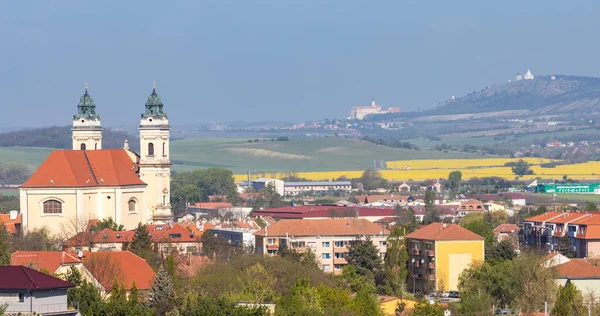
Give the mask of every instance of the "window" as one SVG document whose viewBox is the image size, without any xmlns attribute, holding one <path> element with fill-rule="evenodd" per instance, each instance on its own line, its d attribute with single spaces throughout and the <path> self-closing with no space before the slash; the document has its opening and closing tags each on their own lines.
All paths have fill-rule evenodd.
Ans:
<svg viewBox="0 0 600 316">
<path fill-rule="evenodd" d="M 330 264 L 326 264 L 321 267 L 323 267 L 323 271 L 331 271 L 331 266 Z"/>
<path fill-rule="evenodd" d="M 62 212 L 62 204 L 60 201 L 54 200 L 48 200 L 43 203 L 43 213 L 46 214 L 61 214 Z"/>
<path fill-rule="evenodd" d="M 179 233 L 172 233 L 174 234 L 169 234 L 169 238 L 181 238 L 181 234 Z"/>
<path fill-rule="evenodd" d="M 343 253 L 335 253 L 334 256 L 335 259 L 344 259 L 345 257 L 345 253 L 341 252 Z"/>
<path fill-rule="evenodd" d="M 272 238 L 269 238 L 268 241 L 268 245 L 276 245 L 276 239 Z"/>
<path fill-rule="evenodd" d="M 329 253 L 323 253 L 322 255 L 322 259 L 329 259 L 331 258 L 331 254 Z"/>
<path fill-rule="evenodd" d="M 334 244 L 335 247 L 346 247 L 347 243 L 347 241 L 335 241 Z"/>
<path fill-rule="evenodd" d="M 292 243 L 291 241 L 292 248 L 305 248 L 306 246 L 305 242 L 303 241 L 293 241 Z"/>
<path fill-rule="evenodd" d="M 322 247 L 327 248 L 331 247 L 330 246 L 330 242 L 322 242 Z"/>
<path fill-rule="evenodd" d="M 342 270 L 340 269 L 344 266 L 341 264 L 335 264 L 334 267 L 335 270 Z"/>
<path fill-rule="evenodd" d="M 166 143 L 163 142 L 162 145 L 162 153 L 163 157 L 166 157 L 167 156 L 166 151 Z"/>
<path fill-rule="evenodd" d="M 25 296 L 25 294 L 24 293 L 20 293 L 18 294 L 19 300 L 19 302 L 24 302 Z"/>
<path fill-rule="evenodd" d="M 82 150 L 86 150 L 86 144 L 82 143 L 81 142 L 80 149 Z"/>
<path fill-rule="evenodd" d="M 569 225 L 568 227 L 568 231 L 571 232 L 575 232 L 577 227 L 573 225 Z"/>
<path fill-rule="evenodd" d="M 275 256 L 276 254 L 276 250 L 268 250 L 268 255 L 271 256 Z"/>
<path fill-rule="evenodd" d="M 380 248 L 381 246 L 382 248 L 387 246 L 387 241 L 380 241 L 379 244 Z"/>
<path fill-rule="evenodd" d="M 307 244 L 309 248 L 316 248 L 316 242 L 308 242 Z"/>
<path fill-rule="evenodd" d="M 166 206 L 167 204 L 167 196 L 165 195 L 163 195 L 163 199 L 162 199 L 163 201 L 162 202 L 163 206 Z"/>
<path fill-rule="evenodd" d="M 136 212 L 136 204 L 135 200 L 131 199 L 132 200 L 129 200 L 128 204 L 128 208 L 129 212 Z"/>
<path fill-rule="evenodd" d="M 98 145 L 97 143 L 95 144 L 94 145 L 94 149 L 97 150 L 98 148 L 97 149 Z"/>
<path fill-rule="evenodd" d="M 385 259 L 385 254 L 387 253 L 383 252 L 379 252 L 381 253 L 379 254 L 382 261 L 383 260 Z"/>
<path fill-rule="evenodd" d="M 154 156 L 154 144 L 152 143 L 148 143 L 148 154 L 146 155 L 150 156 Z"/>
</svg>

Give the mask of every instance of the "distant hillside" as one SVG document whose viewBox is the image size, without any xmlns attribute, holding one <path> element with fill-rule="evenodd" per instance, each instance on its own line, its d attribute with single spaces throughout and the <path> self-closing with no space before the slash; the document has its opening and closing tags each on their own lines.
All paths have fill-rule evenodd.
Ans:
<svg viewBox="0 0 600 316">
<path fill-rule="evenodd" d="M 71 149 L 72 145 L 71 126 L 49 127 L 8 132 L 4 133 L 0 133 L 0 147 L 39 147 L 63 149 Z M 102 142 L 103 148 L 122 148 L 125 139 L 127 139 L 131 147 L 134 151 L 138 151 L 139 147 L 139 138 L 125 131 L 108 128 L 104 128 L 102 135 Z"/>
<path fill-rule="evenodd" d="M 538 76 L 533 80 L 523 80 L 504 83 L 499 85 L 489 86 L 461 97 L 443 102 L 437 108 L 421 113 L 426 116 L 433 115 L 458 114 L 505 111 L 510 110 L 523 110 L 532 115 L 565 114 L 578 115 L 586 117 L 600 115 L 600 78 L 573 76 L 565 76 L 557 75 L 554 80 L 549 76 Z"/>
</svg>

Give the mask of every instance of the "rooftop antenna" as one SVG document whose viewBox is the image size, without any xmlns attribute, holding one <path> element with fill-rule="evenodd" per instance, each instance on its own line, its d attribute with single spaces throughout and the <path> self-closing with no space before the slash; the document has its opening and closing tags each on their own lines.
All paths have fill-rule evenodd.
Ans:
<svg viewBox="0 0 600 316">
<path fill-rule="evenodd" d="M 89 82 L 85 81 L 85 91 L 86 95 L 88 91 L 88 83 Z"/>
<path fill-rule="evenodd" d="M 153 81 L 153 92 L 155 92 L 156 86 L 156 81 Z"/>
</svg>

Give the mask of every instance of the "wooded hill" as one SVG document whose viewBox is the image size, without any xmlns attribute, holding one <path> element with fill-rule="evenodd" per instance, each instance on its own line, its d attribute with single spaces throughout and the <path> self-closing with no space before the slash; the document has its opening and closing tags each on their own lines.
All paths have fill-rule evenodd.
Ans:
<svg viewBox="0 0 600 316">
<path fill-rule="evenodd" d="M 15 131 L 3 133 L 0 134 L 0 147 L 22 146 L 23 147 L 41 147 L 63 149 L 72 149 L 72 134 L 70 126 L 55 126 L 48 127 Z M 103 148 L 123 148 L 124 140 L 127 139 L 132 150 L 139 151 L 139 137 L 136 136 L 126 131 L 109 128 L 104 128 L 102 135 L 102 144 Z"/>
</svg>

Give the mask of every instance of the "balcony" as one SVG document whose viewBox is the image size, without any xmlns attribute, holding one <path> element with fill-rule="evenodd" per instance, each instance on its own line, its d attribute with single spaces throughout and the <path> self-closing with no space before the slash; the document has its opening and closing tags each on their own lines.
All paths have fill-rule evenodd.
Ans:
<svg viewBox="0 0 600 316">
<path fill-rule="evenodd" d="M 410 252 L 414 255 L 420 255 L 420 250 L 418 249 L 414 249 Z"/>
<path fill-rule="evenodd" d="M 346 253 L 349 252 L 347 247 L 341 246 L 343 247 L 335 246 L 334 244 L 334 252 L 342 252 Z"/>
<path fill-rule="evenodd" d="M 428 267 L 432 269 L 436 268 L 435 267 L 435 263 L 432 262 L 428 264 Z"/>
<path fill-rule="evenodd" d="M 427 252 L 426 250 L 427 256 L 431 257 L 435 256 L 435 251 L 433 250 L 428 250 Z"/>
<path fill-rule="evenodd" d="M 413 261 L 413 266 L 416 267 L 420 267 L 420 261 L 415 261 L 414 263 Z"/>
<path fill-rule="evenodd" d="M 431 281 L 435 280 L 435 274 L 429 274 L 427 277 L 427 279 Z"/>
<path fill-rule="evenodd" d="M 345 264 L 343 265 L 347 264 L 347 262 L 345 258 L 335 258 L 334 256 L 333 263 L 336 264 Z"/>
</svg>

